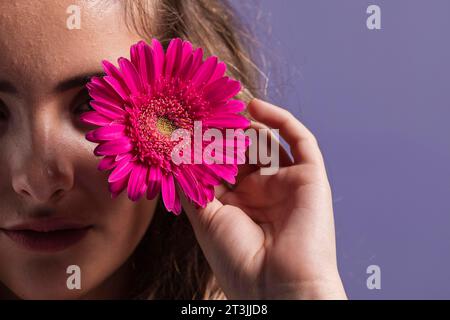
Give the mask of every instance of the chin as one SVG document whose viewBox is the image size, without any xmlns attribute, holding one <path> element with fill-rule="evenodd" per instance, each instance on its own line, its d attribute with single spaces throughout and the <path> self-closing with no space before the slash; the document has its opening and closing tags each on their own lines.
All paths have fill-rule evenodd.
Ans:
<svg viewBox="0 0 450 320">
<path fill-rule="evenodd" d="M 65 288 L 56 288 L 48 287 L 44 289 L 40 287 L 35 287 L 32 285 L 25 288 L 20 288 L 17 292 L 11 290 L 19 299 L 28 300 L 76 300 L 81 299 L 86 294 L 81 290 L 74 290 L 70 291 Z"/>
<path fill-rule="evenodd" d="M 35 278 L 31 276 L 30 277 L 18 279 L 7 279 L 11 281 L 4 281 L 4 287 L 11 292 L 14 297 L 25 300 L 71 300 L 82 299 L 86 294 L 88 290 L 84 288 L 73 290 L 69 290 L 66 285 L 64 278 L 58 279 L 54 277 L 48 278 L 49 277 Z"/>
<path fill-rule="evenodd" d="M 49 256 L 41 257 L 32 256 L 25 259 L 20 259 L 20 261 L 10 261 L 6 270 L 2 270 L 1 281 L 7 289 L 20 299 L 31 300 L 53 300 L 82 299 L 90 290 L 91 286 L 88 280 L 87 274 L 83 274 L 78 286 L 74 288 L 74 282 L 72 277 L 73 273 L 66 267 L 72 264 L 76 264 L 75 259 L 68 259 L 64 257 Z M 82 269 L 85 264 L 80 264 Z"/>
</svg>

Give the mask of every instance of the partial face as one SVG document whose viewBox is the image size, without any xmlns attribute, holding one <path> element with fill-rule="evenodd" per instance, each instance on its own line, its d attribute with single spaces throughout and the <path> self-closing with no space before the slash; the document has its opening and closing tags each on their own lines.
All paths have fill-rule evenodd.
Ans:
<svg viewBox="0 0 450 320">
<path fill-rule="evenodd" d="M 0 218 L 0 288 L 0 297 L 8 292 L 22 298 L 64 298 L 95 297 L 105 291 L 115 296 L 120 294 L 121 288 L 113 285 L 127 282 L 127 261 L 144 234 L 152 218 L 156 201 L 142 200 L 136 203 L 131 202 L 124 193 L 112 201 L 107 184 L 107 173 L 97 171 L 98 158 L 93 155 L 94 144 L 84 139 L 85 133 L 93 128 L 81 123 L 78 115 L 89 110 L 88 99 L 83 80 L 87 76 L 102 72 L 101 59 L 114 60 L 121 56 L 128 57 L 130 45 L 138 41 L 138 37 L 129 32 L 123 22 L 123 13 L 119 2 L 104 6 L 95 5 L 98 1 L 35 1 L 0 1 Z M 81 8 L 81 29 L 68 30 L 66 21 L 70 14 L 66 10 L 74 2 Z M 66 283 L 68 277 L 67 268 L 72 265 L 80 266 L 81 273 L 81 290 L 68 290 Z"/>
</svg>

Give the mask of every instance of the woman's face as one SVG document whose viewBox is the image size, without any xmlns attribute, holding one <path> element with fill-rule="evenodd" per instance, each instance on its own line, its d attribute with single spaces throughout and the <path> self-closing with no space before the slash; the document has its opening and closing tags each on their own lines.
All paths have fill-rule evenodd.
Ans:
<svg viewBox="0 0 450 320">
<path fill-rule="evenodd" d="M 101 59 L 114 60 L 121 56 L 128 57 L 129 46 L 138 41 L 138 37 L 128 32 L 123 21 L 123 12 L 119 4 L 97 5 L 100 1 L 0 1 L 0 229 L 0 288 L 0 296 L 11 293 L 21 298 L 68 298 L 116 296 L 127 282 L 128 270 L 126 262 L 141 239 L 153 216 L 155 201 L 142 200 L 136 203 L 131 202 L 124 192 L 113 201 L 108 190 L 106 173 L 97 171 L 98 158 L 93 155 L 94 144 L 85 140 L 84 135 L 91 127 L 82 124 L 78 119 L 80 114 L 88 110 L 88 96 L 84 89 L 85 78 L 101 72 Z M 67 14 L 68 7 L 74 3 L 79 6 L 81 15 L 81 29 L 68 30 L 66 23 L 72 12 Z M 67 288 L 67 280 L 73 273 L 67 274 L 67 268 L 72 265 L 80 266 L 81 290 Z M 70 283 L 76 283 L 72 277 Z"/>
</svg>

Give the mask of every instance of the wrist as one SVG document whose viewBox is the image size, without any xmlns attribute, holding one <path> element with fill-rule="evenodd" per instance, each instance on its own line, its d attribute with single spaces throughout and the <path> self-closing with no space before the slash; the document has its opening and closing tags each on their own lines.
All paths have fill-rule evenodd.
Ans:
<svg viewBox="0 0 450 320">
<path fill-rule="evenodd" d="M 277 288 L 270 290 L 266 296 L 266 299 L 298 300 L 348 300 L 340 277 L 338 274 L 331 277 L 301 281 L 301 283 L 281 285 Z"/>
<path fill-rule="evenodd" d="M 308 282 L 302 283 L 299 290 L 297 295 L 297 299 L 306 300 L 348 300 L 341 280 L 339 276 L 333 278 L 321 279 L 315 280 Z"/>
</svg>

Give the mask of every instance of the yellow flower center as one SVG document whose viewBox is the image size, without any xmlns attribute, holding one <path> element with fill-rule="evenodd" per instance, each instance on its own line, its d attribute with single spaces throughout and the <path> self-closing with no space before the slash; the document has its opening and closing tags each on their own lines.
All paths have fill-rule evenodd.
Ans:
<svg viewBox="0 0 450 320">
<path fill-rule="evenodd" d="M 160 133 L 165 135 L 170 136 L 174 130 L 175 131 L 177 128 L 173 122 L 165 117 L 160 117 L 157 119 L 156 126 L 157 128 Z"/>
</svg>

